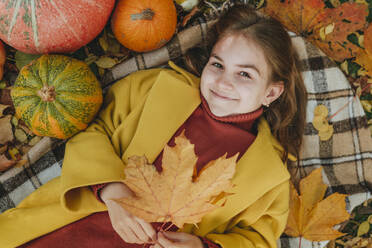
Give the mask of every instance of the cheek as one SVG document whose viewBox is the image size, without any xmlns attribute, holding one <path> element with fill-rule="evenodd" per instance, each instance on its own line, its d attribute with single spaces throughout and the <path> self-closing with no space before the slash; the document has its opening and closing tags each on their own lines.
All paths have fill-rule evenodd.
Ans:
<svg viewBox="0 0 372 248">
<path fill-rule="evenodd" d="M 240 96 L 244 103 L 249 103 L 261 101 L 264 95 L 264 91 L 261 90 L 256 88 L 255 85 L 251 85 L 247 84 L 249 85 L 236 85 L 236 90 Z"/>
<path fill-rule="evenodd" d="M 201 76 L 201 86 L 200 84 L 201 89 L 205 89 L 204 90 L 208 88 L 213 84 L 214 80 L 213 75 L 210 75 L 212 74 L 204 71 L 203 70 L 203 74 Z"/>
<path fill-rule="evenodd" d="M 244 98 L 251 97 L 252 97 L 253 88 L 251 84 L 250 86 L 249 83 L 243 82 L 244 83 L 239 83 L 235 84 L 235 88 L 237 92 L 238 92 L 241 97 L 246 97 Z"/>
<path fill-rule="evenodd" d="M 208 91 L 208 84 L 206 78 L 204 74 L 202 74 L 200 84 L 200 89 L 201 93 L 204 97 L 208 96 L 206 94 Z"/>
</svg>

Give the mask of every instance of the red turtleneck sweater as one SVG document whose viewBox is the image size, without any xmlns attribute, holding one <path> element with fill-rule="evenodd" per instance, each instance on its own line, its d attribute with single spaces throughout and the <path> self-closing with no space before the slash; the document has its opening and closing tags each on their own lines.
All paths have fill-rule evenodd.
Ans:
<svg viewBox="0 0 372 248">
<path fill-rule="evenodd" d="M 202 98 L 202 103 L 192 114 L 173 136 L 168 143 L 169 146 L 175 146 L 175 138 L 185 131 L 185 135 L 195 147 L 195 152 L 198 157 L 196 166 L 198 173 L 208 162 L 218 158 L 227 153 L 228 158 L 239 152 L 238 161 L 256 137 L 256 131 L 253 127 L 256 119 L 262 114 L 263 109 L 261 108 L 251 113 L 222 117 L 218 117 L 212 114 L 204 98 Z M 99 212 L 91 215 L 68 225 L 51 233 L 31 241 L 19 247 L 37 248 L 52 247 L 56 248 L 63 247 L 96 248 L 94 247 L 142 248 L 144 245 L 131 244 L 125 243 L 113 229 L 107 212 Z M 154 162 L 157 170 L 161 171 L 161 163 L 163 152 L 161 152 Z M 106 184 L 100 184 L 91 187 L 99 200 L 99 191 Z M 210 248 L 219 246 L 202 237 L 203 245 Z M 159 223 L 152 223 L 154 227 L 158 229 L 160 227 Z"/>
</svg>

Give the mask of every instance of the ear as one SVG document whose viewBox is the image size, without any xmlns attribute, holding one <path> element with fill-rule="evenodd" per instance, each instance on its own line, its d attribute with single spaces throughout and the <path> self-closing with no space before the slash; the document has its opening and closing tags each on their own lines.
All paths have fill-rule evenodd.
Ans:
<svg viewBox="0 0 372 248">
<path fill-rule="evenodd" d="M 277 81 L 279 82 L 274 82 L 269 85 L 266 91 L 265 97 L 263 101 L 263 105 L 267 106 L 269 105 L 278 98 L 280 97 L 284 90 L 284 82 L 282 81 Z"/>
</svg>

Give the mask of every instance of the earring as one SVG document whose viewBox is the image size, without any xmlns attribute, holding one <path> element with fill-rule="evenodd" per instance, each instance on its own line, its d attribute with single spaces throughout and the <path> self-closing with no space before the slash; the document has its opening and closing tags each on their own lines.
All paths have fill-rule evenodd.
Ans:
<svg viewBox="0 0 372 248">
<path fill-rule="evenodd" d="M 268 102 L 267 104 L 263 104 L 264 106 L 268 108 L 269 106 Z"/>
</svg>

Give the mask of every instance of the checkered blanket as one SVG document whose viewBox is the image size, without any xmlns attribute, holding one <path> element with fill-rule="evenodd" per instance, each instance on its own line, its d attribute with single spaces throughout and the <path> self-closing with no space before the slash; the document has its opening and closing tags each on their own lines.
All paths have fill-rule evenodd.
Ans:
<svg viewBox="0 0 372 248">
<path fill-rule="evenodd" d="M 369 191 L 372 187 L 372 140 L 367 125 L 367 121 L 363 110 L 358 98 L 353 100 L 354 95 L 348 82 L 339 68 L 320 51 L 303 39 L 292 34 L 293 41 L 300 54 L 302 65 L 302 71 L 308 92 L 307 124 L 302 151 L 301 168 L 302 176 L 306 175 L 315 168 L 322 166 L 324 170 L 323 179 L 329 186 L 327 194 L 335 192 L 345 193 L 350 195 L 347 199 L 347 205 L 348 211 L 370 197 Z M 51 179 L 60 175 L 64 151 L 65 143 L 51 138 L 44 138 L 26 156 L 28 162 L 25 166 L 13 168 L 0 174 L 0 213 L 15 206 L 29 194 Z M 161 65 L 168 60 L 181 56 L 187 48 L 194 45 L 205 38 L 207 24 L 205 20 L 200 18 L 195 25 L 179 33 L 167 46 L 152 52 L 138 55 L 115 68 L 105 77 L 104 84 L 106 89 L 111 82 L 139 69 L 148 68 Z M 332 138 L 326 141 L 320 141 L 317 132 L 311 124 L 314 109 L 319 103 L 328 107 L 330 115 L 335 113 L 350 100 L 350 103 L 331 120 L 335 131 Z M 278 242 L 278 246 L 283 248 L 298 247 L 298 239 L 290 238 L 283 235 Z M 309 242 L 302 240 L 302 247 L 323 247 L 326 242 Z"/>
<path fill-rule="evenodd" d="M 324 53 L 302 38 L 291 33 L 293 42 L 300 56 L 301 61 L 302 73 L 308 93 L 307 118 L 301 156 L 300 165 L 301 177 L 304 177 L 317 167 L 323 167 L 323 181 L 329 185 L 327 195 L 337 192 L 347 194 L 347 208 L 349 212 L 355 207 L 371 197 L 372 183 L 372 141 L 365 114 L 358 97 L 355 97 L 349 83 L 340 69 Z M 334 133 L 328 141 L 320 141 L 318 131 L 313 127 L 312 122 L 315 107 L 320 104 L 325 105 L 329 111 L 329 117 L 338 112 L 330 121 L 334 128 Z M 292 247 L 299 247 L 299 238 L 290 238 L 283 234 L 278 246 L 283 248 Z M 301 246 L 306 248 L 322 247 L 328 242 L 311 242 L 303 239 Z M 347 107 L 343 108 L 346 103 Z"/>
</svg>

